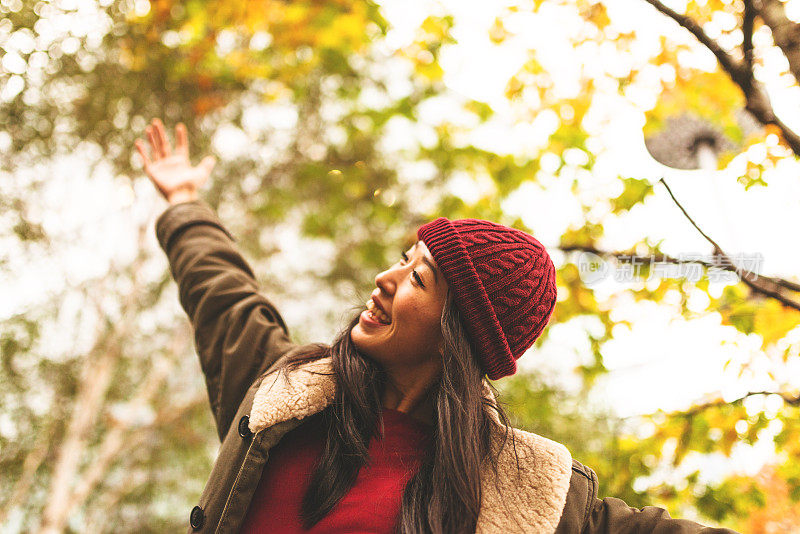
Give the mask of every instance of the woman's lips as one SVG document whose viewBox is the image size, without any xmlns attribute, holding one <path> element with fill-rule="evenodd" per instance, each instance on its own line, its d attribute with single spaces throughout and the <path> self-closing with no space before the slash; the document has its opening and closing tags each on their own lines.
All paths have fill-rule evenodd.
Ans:
<svg viewBox="0 0 800 534">
<path fill-rule="evenodd" d="M 366 324 L 372 326 L 380 326 L 382 327 L 389 325 L 382 323 L 376 319 L 372 318 L 368 310 L 364 310 L 360 316 L 360 320 Z"/>
</svg>

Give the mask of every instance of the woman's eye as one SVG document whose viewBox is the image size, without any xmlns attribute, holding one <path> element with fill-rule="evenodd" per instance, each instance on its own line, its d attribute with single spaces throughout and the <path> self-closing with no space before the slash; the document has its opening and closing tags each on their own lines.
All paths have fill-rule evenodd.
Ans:
<svg viewBox="0 0 800 534">
<path fill-rule="evenodd" d="M 415 280 L 418 284 L 424 288 L 425 287 L 421 279 L 421 278 L 415 270 L 412 270 L 412 275 Z M 404 262 L 407 262 L 409 258 L 405 252 L 402 252 L 401 255 L 403 259 Z M 402 266 L 403 262 L 401 262 Z"/>
</svg>

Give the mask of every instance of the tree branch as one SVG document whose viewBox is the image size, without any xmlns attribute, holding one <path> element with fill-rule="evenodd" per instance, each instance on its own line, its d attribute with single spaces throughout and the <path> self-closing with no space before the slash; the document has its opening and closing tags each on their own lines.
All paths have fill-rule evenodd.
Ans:
<svg viewBox="0 0 800 534">
<path fill-rule="evenodd" d="M 68 510 L 74 510 L 83 505 L 92 492 L 107 474 L 110 467 L 118 460 L 129 452 L 152 441 L 152 431 L 165 425 L 170 424 L 198 405 L 203 403 L 205 398 L 205 392 L 179 404 L 171 404 L 163 406 L 156 414 L 152 423 L 146 426 L 134 429 L 119 426 L 114 428 L 103 444 L 96 459 L 86 471 L 70 497 Z"/>
<path fill-rule="evenodd" d="M 768 96 L 763 87 L 754 80 L 752 68 L 747 68 L 746 61 L 738 61 L 722 48 L 715 40 L 711 39 L 691 17 L 677 13 L 658 0 L 645 0 L 660 12 L 672 19 L 689 32 L 703 45 L 713 53 L 724 70 L 743 92 L 746 103 L 746 109 L 758 120 L 765 125 L 775 125 L 781 132 L 784 139 L 796 155 L 800 157 L 800 136 L 776 116 Z M 799 68 L 800 66 L 800 48 L 797 52 Z M 766 9 L 761 9 L 762 18 Z M 764 0 L 766 2 L 779 0 Z"/>
<path fill-rule="evenodd" d="M 680 14 L 668 7 L 658 0 L 645 0 L 660 12 L 677 22 L 681 26 L 694 35 L 696 39 L 713 53 L 722 67 L 734 80 L 738 85 L 738 81 L 743 75 L 744 66 L 734 58 L 727 52 L 714 40 L 708 36 L 700 26 L 690 17 Z"/>
<path fill-rule="evenodd" d="M 781 50 L 788 60 L 790 71 L 800 84 L 800 25 L 788 19 L 786 15 L 783 3 L 779 0 L 760 0 L 759 15 L 766 25 L 770 28 L 774 42 Z"/>
<path fill-rule="evenodd" d="M 42 518 L 40 532 L 50 534 L 62 531 L 68 518 L 69 497 L 72 491 L 73 480 L 79 469 L 80 460 L 89 440 L 89 432 L 101 409 L 116 366 L 123 352 L 123 340 L 132 326 L 132 320 L 128 319 L 117 325 L 101 321 L 104 328 L 84 362 L 83 374 L 63 440 L 59 447 L 48 492 L 49 497 Z M 124 300 L 121 312 L 122 317 L 129 318 L 139 295 L 140 279 L 136 274 L 141 272 L 141 267 L 146 260 L 145 250 L 146 222 L 138 227 L 139 247 L 140 252 L 133 263 L 130 271 L 133 275 L 133 287 Z M 102 306 L 97 310 L 102 318 Z M 98 359 L 94 358 L 94 354 L 99 354 Z"/>
<path fill-rule="evenodd" d="M 71 511 L 82 505 L 106 473 L 108 468 L 118 457 L 122 451 L 129 450 L 138 445 L 141 440 L 136 433 L 136 429 L 117 420 L 106 433 L 92 462 L 75 484 L 70 496 L 67 510 Z M 162 362 L 149 374 L 148 379 L 142 386 L 130 404 L 134 408 L 142 407 L 150 403 L 171 369 L 167 364 Z"/>
<path fill-rule="evenodd" d="M 719 406 L 740 403 L 747 398 L 752 396 L 779 395 L 786 404 L 793 406 L 800 406 L 800 397 L 783 392 L 769 391 L 753 391 L 745 394 L 731 401 L 726 401 L 722 398 L 713 401 L 701 403 L 691 407 L 689 410 L 681 412 L 681 416 L 692 416 L 711 408 Z"/>
<path fill-rule="evenodd" d="M 720 266 L 731 266 L 743 282 L 755 292 L 772 298 L 777 300 L 787 307 L 800 311 L 800 302 L 797 302 L 783 295 L 772 285 L 760 278 L 758 274 L 740 269 L 715 241 L 706 234 L 700 228 L 677 200 L 663 177 L 659 181 L 663 184 L 672 199 L 685 216 L 704 238 L 712 244 L 714 248 L 714 253 L 715 265 Z M 716 262 L 718 256 L 722 258 L 723 262 Z"/>
<path fill-rule="evenodd" d="M 108 510 L 116 510 L 117 503 L 146 483 L 148 478 L 140 476 L 141 471 L 131 468 L 134 463 L 134 455 L 126 454 L 143 444 L 152 443 L 153 439 L 152 433 L 156 428 L 173 423 L 199 404 L 207 404 L 207 397 L 205 393 L 180 404 L 165 406 L 151 426 L 139 429 L 127 439 L 118 456 L 122 460 L 116 467 L 120 472 L 129 474 L 122 481 L 109 488 L 104 488 L 99 495 L 99 503 L 91 505 L 93 510 L 87 519 L 86 533 L 105 532 L 108 525 Z M 164 414 L 169 411 L 168 415 Z"/>
<path fill-rule="evenodd" d="M 5 520 L 15 508 L 25 502 L 30 490 L 35 480 L 35 476 L 50 450 L 52 436 L 55 425 L 52 421 L 47 431 L 43 432 L 39 439 L 35 448 L 26 455 L 22 468 L 22 473 L 14 485 L 9 499 L 5 504 L 4 508 L 0 512 L 0 525 L 4 524 Z"/>
<path fill-rule="evenodd" d="M 749 84 L 752 84 L 753 68 L 753 33 L 756 10 L 752 0 L 744 0 L 744 11 L 742 23 L 743 40 L 742 45 L 743 60 L 744 62 L 743 70 L 748 74 Z"/>
<path fill-rule="evenodd" d="M 708 268 L 715 268 L 735 273 L 741 279 L 747 283 L 744 278 L 761 280 L 763 284 L 756 287 L 750 286 L 754 291 L 768 297 L 776 299 L 786 306 L 800 311 L 800 304 L 787 297 L 771 287 L 783 287 L 795 291 L 800 291 L 800 285 L 794 282 L 780 278 L 761 275 L 734 265 L 706 261 L 698 258 L 682 259 L 663 254 L 640 255 L 630 251 L 613 251 L 603 250 L 593 246 L 583 245 L 563 245 L 556 248 L 565 252 L 573 252 L 578 251 L 592 253 L 602 257 L 612 257 L 623 263 L 645 264 L 650 262 L 654 263 L 687 264 L 698 264 Z"/>
<path fill-rule="evenodd" d="M 712 400 L 693 405 L 688 410 L 678 410 L 668 413 L 668 415 L 684 417 L 689 418 L 699 414 L 704 411 L 712 408 L 740 403 L 747 398 L 753 396 L 778 395 L 783 399 L 784 403 L 793 406 L 800 406 L 800 396 L 794 395 L 786 392 L 774 391 L 753 391 L 745 394 L 731 401 L 727 401 L 720 397 Z M 619 417 L 619 420 L 629 421 L 643 417 L 648 417 L 647 414 L 642 415 L 637 414 Z"/>
</svg>

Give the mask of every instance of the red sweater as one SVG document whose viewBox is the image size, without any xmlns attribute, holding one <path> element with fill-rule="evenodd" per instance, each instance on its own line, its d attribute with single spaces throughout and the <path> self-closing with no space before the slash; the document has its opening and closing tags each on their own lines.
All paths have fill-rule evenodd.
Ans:
<svg viewBox="0 0 800 534">
<path fill-rule="evenodd" d="M 300 506 L 314 463 L 321 453 L 325 436 L 321 423 L 321 414 L 312 415 L 302 424 L 286 434 L 270 453 L 240 532 L 245 534 L 260 533 L 393 533 L 398 520 L 403 490 L 407 482 L 418 469 L 431 433 L 431 427 L 402 412 L 384 408 L 385 437 L 376 436 L 370 442 L 368 448 L 370 462 L 361 469 L 352 488 L 330 512 L 310 530 L 302 530 L 300 518 Z"/>
</svg>

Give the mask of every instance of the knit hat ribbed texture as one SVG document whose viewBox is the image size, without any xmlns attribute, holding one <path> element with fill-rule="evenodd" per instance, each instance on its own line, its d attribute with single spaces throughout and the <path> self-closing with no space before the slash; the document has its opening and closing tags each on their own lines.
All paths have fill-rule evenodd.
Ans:
<svg viewBox="0 0 800 534">
<path fill-rule="evenodd" d="M 487 376 L 493 380 L 514 374 L 517 369 L 516 361 L 529 349 L 540 335 L 551 317 L 556 302 L 556 278 L 554 265 L 543 245 L 531 235 L 519 230 L 481 219 L 450 219 L 440 217 L 418 228 L 416 236 L 424 242 L 448 283 Z"/>
</svg>

